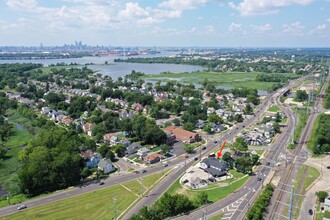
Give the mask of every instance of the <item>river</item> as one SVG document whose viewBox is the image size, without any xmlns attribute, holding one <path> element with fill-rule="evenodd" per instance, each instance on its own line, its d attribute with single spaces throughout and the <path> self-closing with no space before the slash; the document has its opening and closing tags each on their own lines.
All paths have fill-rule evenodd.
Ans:
<svg viewBox="0 0 330 220">
<path fill-rule="evenodd" d="M 157 74 L 168 71 L 173 73 L 192 72 L 205 69 L 203 67 L 190 65 L 174 64 L 148 64 L 134 63 L 114 62 L 114 58 L 115 59 L 119 58 L 124 59 L 127 57 L 119 56 L 104 56 L 100 57 L 85 57 L 79 58 L 57 59 L 45 59 L 23 60 L 0 60 L 0 64 L 9 63 L 40 63 L 47 67 L 52 64 L 63 63 L 69 64 L 71 63 L 75 63 L 83 65 L 93 63 L 93 65 L 86 65 L 91 69 L 100 73 L 104 75 L 108 75 L 115 79 L 119 77 L 123 77 L 128 74 L 133 70 L 147 74 Z M 175 55 L 175 53 L 165 52 L 164 53 L 148 55 L 139 55 L 134 57 L 141 57 L 145 58 L 165 56 L 170 56 Z M 106 61 L 109 65 L 104 65 Z"/>
<path fill-rule="evenodd" d="M 119 56 L 103 56 L 101 57 L 85 57 L 79 58 L 57 59 L 23 60 L 0 60 L 0 64 L 5 63 L 40 63 L 45 66 L 49 66 L 51 64 L 64 63 L 68 64 L 72 63 L 83 64 L 81 65 L 93 63 L 95 65 L 88 65 L 88 69 L 89 68 L 102 74 L 111 76 L 113 79 L 117 79 L 119 77 L 123 77 L 128 74 L 130 74 L 132 70 L 138 71 L 147 74 L 158 74 L 162 72 L 170 72 L 174 73 L 193 72 L 205 69 L 203 67 L 190 65 L 176 64 L 148 64 L 134 63 L 114 62 L 114 58 L 115 59 L 119 58 L 124 59 L 127 57 Z M 165 52 L 160 54 L 140 55 L 134 57 L 148 58 L 152 57 L 171 56 L 175 55 L 177 53 Z M 267 95 L 269 92 L 262 90 L 258 90 L 258 95 Z M 219 86 L 216 88 L 221 88 L 227 90 L 232 89 L 226 86 Z M 194 83 L 196 88 L 200 88 L 202 85 Z M 154 83 L 154 80 L 145 80 L 145 81 Z M 106 61 L 109 65 L 104 65 Z M 176 78 L 174 80 L 181 80 Z"/>
</svg>

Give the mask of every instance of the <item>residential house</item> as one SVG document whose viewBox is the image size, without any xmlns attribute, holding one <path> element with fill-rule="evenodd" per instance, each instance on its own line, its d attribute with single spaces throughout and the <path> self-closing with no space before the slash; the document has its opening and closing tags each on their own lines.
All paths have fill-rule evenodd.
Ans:
<svg viewBox="0 0 330 220">
<path fill-rule="evenodd" d="M 137 151 L 136 155 L 140 156 L 142 158 L 148 155 L 149 152 L 150 154 L 151 150 L 145 147 L 144 147 L 142 148 L 141 148 Z"/>
<path fill-rule="evenodd" d="M 111 137 L 109 141 L 110 141 L 110 145 L 117 145 L 115 144 L 119 143 L 120 139 L 116 136 L 115 135 Z"/>
<path fill-rule="evenodd" d="M 105 172 L 106 174 L 111 172 L 115 170 L 115 168 L 112 163 L 110 159 L 106 159 L 104 158 L 100 160 L 98 164 L 98 169 L 103 170 L 104 174 Z"/>
<path fill-rule="evenodd" d="M 110 142 L 110 138 L 116 134 L 113 133 L 108 133 L 103 136 L 103 141 L 106 142 Z"/>
<path fill-rule="evenodd" d="M 118 142 L 121 143 L 127 148 L 131 143 L 131 142 L 126 139 L 122 139 Z"/>
<path fill-rule="evenodd" d="M 120 119 L 127 118 L 132 119 L 134 117 L 134 113 L 131 111 L 127 112 L 126 110 L 123 110 L 119 112 L 119 117 Z"/>
<path fill-rule="evenodd" d="M 41 113 L 47 115 L 48 115 L 51 110 L 49 107 L 42 107 L 41 109 Z"/>
<path fill-rule="evenodd" d="M 68 126 L 70 126 L 73 122 L 74 121 L 71 117 L 64 115 L 63 114 L 63 118 L 62 116 L 60 122 Z"/>
<path fill-rule="evenodd" d="M 324 202 L 324 210 L 326 211 L 330 211 L 330 198 L 326 198 Z"/>
<path fill-rule="evenodd" d="M 208 122 L 199 119 L 197 123 L 195 125 L 196 128 L 200 129 L 204 128 L 204 127 L 207 123 Z"/>
<path fill-rule="evenodd" d="M 84 160 L 85 164 L 86 167 L 91 168 L 97 168 L 98 166 L 98 164 L 101 159 L 100 155 L 97 154 L 92 151 L 93 150 L 88 149 L 86 150 L 81 152 L 80 155 Z"/>
<path fill-rule="evenodd" d="M 144 157 L 144 161 L 150 164 L 153 164 L 159 162 L 163 157 L 161 154 L 157 153 L 152 153 Z"/>
<path fill-rule="evenodd" d="M 92 136 L 92 131 L 95 126 L 95 123 L 86 123 L 82 125 L 83 132 L 89 135 L 90 136 Z"/>
<path fill-rule="evenodd" d="M 126 152 L 127 155 L 129 155 L 137 153 L 138 149 L 140 149 L 142 147 L 141 144 L 137 143 L 133 143 L 128 146 L 126 148 L 127 151 Z"/>
<path fill-rule="evenodd" d="M 210 126 L 211 124 L 211 128 L 212 132 L 221 132 L 227 129 L 222 125 L 220 124 L 211 123 Z"/>
<path fill-rule="evenodd" d="M 200 141 L 201 139 L 200 135 L 197 133 L 192 132 L 179 128 L 175 126 L 170 126 L 162 129 L 166 132 L 169 132 L 176 136 L 176 140 L 181 141 L 187 143 L 191 143 L 196 141 Z"/>
<path fill-rule="evenodd" d="M 206 172 L 210 174 L 214 177 L 220 177 L 226 175 L 226 174 L 228 170 L 228 165 L 225 161 L 219 160 L 214 157 L 210 157 L 208 158 L 204 158 L 200 163 L 200 168 L 204 170 Z"/>
<path fill-rule="evenodd" d="M 165 131 L 166 137 L 166 141 L 164 142 L 168 145 L 173 145 L 176 141 L 176 137 L 173 133 Z"/>
</svg>

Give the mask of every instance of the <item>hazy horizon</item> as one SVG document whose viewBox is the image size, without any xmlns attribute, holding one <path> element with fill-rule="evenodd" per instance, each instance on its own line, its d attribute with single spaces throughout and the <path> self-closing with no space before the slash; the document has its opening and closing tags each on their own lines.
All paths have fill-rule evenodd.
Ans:
<svg viewBox="0 0 330 220">
<path fill-rule="evenodd" d="M 149 47 L 145 45 L 161 47 L 186 47 L 263 48 L 312 48 L 329 47 L 330 25 L 330 13 L 329 0 L 288 0 L 284 1 L 272 0 L 235 0 L 231 1 L 219 0 L 157 0 L 153 1 L 141 0 L 136 1 L 122 0 L 56 0 L 52 1 L 32 0 L 6 0 L 0 2 L 0 28 L 1 34 L 0 45 L 7 46 L 33 46 L 46 45 L 60 46 L 73 43 L 78 40 L 89 45 L 119 46 L 124 45 L 130 47 Z"/>
</svg>

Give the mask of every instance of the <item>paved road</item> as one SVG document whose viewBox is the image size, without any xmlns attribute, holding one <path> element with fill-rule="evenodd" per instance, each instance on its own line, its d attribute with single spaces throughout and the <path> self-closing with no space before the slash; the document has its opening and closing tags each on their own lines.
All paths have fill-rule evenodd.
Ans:
<svg viewBox="0 0 330 220">
<path fill-rule="evenodd" d="M 311 114 L 307 121 L 306 125 L 302 132 L 295 150 L 289 153 L 289 154 L 293 159 L 291 163 L 283 170 L 279 184 L 275 191 L 271 201 L 272 205 L 269 209 L 270 211 L 266 219 L 282 219 L 281 215 L 283 215 L 284 210 L 287 210 L 287 206 L 283 204 L 287 204 L 289 197 L 289 193 L 284 192 L 290 192 L 291 190 L 292 181 L 296 179 L 297 171 L 301 168 L 302 163 L 306 161 L 308 154 L 306 143 L 308 142 L 316 117 L 319 111 L 311 111 Z M 313 219 L 312 216 L 308 215 L 308 210 L 302 210 L 303 215 L 302 219 L 305 220 Z M 313 109 L 320 109 L 322 104 L 321 99 L 317 98 L 314 105 Z M 320 95 L 324 93 L 326 86 L 323 86 L 320 92 Z M 330 78 L 330 74 L 327 78 L 327 83 Z M 287 213 L 284 214 L 287 215 Z"/>
</svg>

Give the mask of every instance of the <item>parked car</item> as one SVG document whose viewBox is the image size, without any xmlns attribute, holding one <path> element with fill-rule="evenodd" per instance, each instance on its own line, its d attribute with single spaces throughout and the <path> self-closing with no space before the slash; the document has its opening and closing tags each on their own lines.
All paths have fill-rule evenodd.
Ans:
<svg viewBox="0 0 330 220">
<path fill-rule="evenodd" d="M 146 173 L 148 171 L 146 170 L 142 170 L 142 173 Z"/>
<path fill-rule="evenodd" d="M 184 183 L 188 183 L 189 181 L 190 180 L 186 179 L 182 182 Z"/>
<path fill-rule="evenodd" d="M 260 177 L 258 177 L 257 180 L 260 181 L 263 179 Z"/>
<path fill-rule="evenodd" d="M 330 169 L 330 166 L 327 166 L 327 169 Z"/>
<path fill-rule="evenodd" d="M 266 166 L 269 166 L 270 164 L 270 162 L 268 162 L 267 161 Z"/>
<path fill-rule="evenodd" d="M 100 182 L 99 185 L 104 185 L 105 183 L 104 182 Z"/>
<path fill-rule="evenodd" d="M 23 205 L 18 206 L 18 210 L 22 210 L 27 208 L 27 206 L 23 204 Z"/>
<path fill-rule="evenodd" d="M 195 157 L 194 160 L 197 161 L 198 159 L 198 157 Z"/>
<path fill-rule="evenodd" d="M 216 179 L 214 178 L 209 178 L 208 180 L 211 182 L 216 182 Z"/>
<path fill-rule="evenodd" d="M 205 150 L 206 148 L 206 146 L 202 147 L 202 150 Z"/>
<path fill-rule="evenodd" d="M 309 215 L 313 215 L 313 210 L 311 209 L 309 209 Z"/>
<path fill-rule="evenodd" d="M 214 141 L 214 143 L 217 143 L 217 141 Z"/>
</svg>

